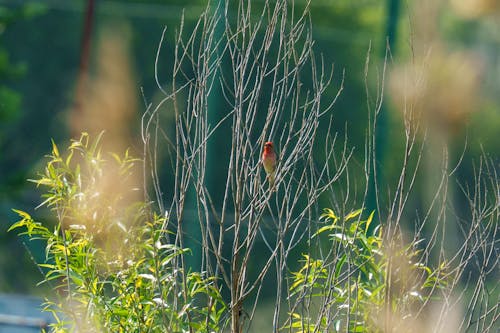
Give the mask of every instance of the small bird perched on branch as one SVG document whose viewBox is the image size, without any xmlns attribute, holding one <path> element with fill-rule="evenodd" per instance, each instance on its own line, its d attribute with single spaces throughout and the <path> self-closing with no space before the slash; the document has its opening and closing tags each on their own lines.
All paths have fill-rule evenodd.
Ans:
<svg viewBox="0 0 500 333">
<path fill-rule="evenodd" d="M 277 162 L 277 155 L 274 149 L 272 142 L 265 142 L 262 157 L 262 163 L 268 179 L 270 188 L 274 190 L 275 174 Z"/>
</svg>

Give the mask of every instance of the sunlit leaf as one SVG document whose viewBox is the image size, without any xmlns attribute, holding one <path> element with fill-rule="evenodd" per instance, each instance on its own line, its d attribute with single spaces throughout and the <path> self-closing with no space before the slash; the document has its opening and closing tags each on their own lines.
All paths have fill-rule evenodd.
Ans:
<svg viewBox="0 0 500 333">
<path fill-rule="evenodd" d="M 57 158 L 61 157 L 60 156 L 59 151 L 56 144 L 55 144 L 54 140 L 51 140 L 52 144 L 52 149 L 53 155 Z"/>
<path fill-rule="evenodd" d="M 367 220 L 366 221 L 365 229 L 365 233 L 369 233 L 368 232 L 370 225 L 372 222 L 374 215 L 375 211 L 372 211 L 369 216 Z"/>
<path fill-rule="evenodd" d="M 326 208 L 324 209 L 324 213 L 320 216 L 324 218 L 333 219 L 334 221 L 334 222 L 338 220 L 338 218 L 332 209 Z"/>
<path fill-rule="evenodd" d="M 363 209 L 358 209 L 350 213 L 344 217 L 344 220 L 347 221 L 351 219 L 356 217 L 361 214 L 362 210 Z"/>
</svg>

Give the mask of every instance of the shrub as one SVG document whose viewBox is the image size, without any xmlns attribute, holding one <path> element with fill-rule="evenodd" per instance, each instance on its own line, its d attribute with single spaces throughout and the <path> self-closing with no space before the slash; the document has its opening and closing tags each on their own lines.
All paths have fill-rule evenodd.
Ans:
<svg viewBox="0 0 500 333">
<path fill-rule="evenodd" d="M 285 328 L 291 327 L 296 332 L 332 331 L 337 332 L 386 332 L 390 330 L 412 332 L 411 327 L 407 327 L 386 316 L 405 318 L 405 325 L 418 309 L 417 305 L 421 305 L 428 301 L 434 288 L 445 288 L 446 281 L 441 270 L 434 271 L 418 260 L 420 251 L 415 248 L 415 244 L 398 249 L 394 246 L 394 242 L 383 238 L 382 228 L 379 224 L 373 233 L 368 232 L 374 216 L 374 211 L 365 220 L 361 219 L 362 209 L 356 210 L 343 217 L 339 217 L 330 209 L 326 209 L 322 216 L 327 223 L 314 234 L 315 238 L 327 232 L 329 242 L 327 243 L 328 253 L 323 259 L 314 259 L 308 254 L 303 254 L 302 266 L 298 272 L 294 272 L 290 287 L 293 307 L 290 322 Z"/>
<path fill-rule="evenodd" d="M 109 180 L 124 182 L 133 175 L 134 166 L 137 161 L 126 152 L 123 156 L 111 155 L 107 161 L 101 153 L 99 139 L 92 141 L 86 133 L 78 140 L 74 140 L 68 149 L 68 156 L 61 155 L 55 143 L 43 174 L 33 182 L 45 189 L 43 205 L 49 207 L 58 219 L 53 229 L 36 221 L 26 212 L 16 211 L 22 219 L 11 226 L 9 230 L 19 229 L 21 234 L 46 242 L 46 262 L 38 265 L 45 270 L 45 278 L 41 283 L 48 283 L 61 297 L 57 300 L 47 300 L 46 309 L 54 314 L 56 322 L 53 326 L 54 331 L 104 332 L 189 331 L 216 331 L 226 308 L 219 291 L 214 285 L 214 279 L 203 272 L 186 272 L 179 268 L 178 261 L 189 251 L 171 244 L 167 217 L 155 214 L 146 202 L 132 202 L 120 186 L 110 187 Z"/>
</svg>

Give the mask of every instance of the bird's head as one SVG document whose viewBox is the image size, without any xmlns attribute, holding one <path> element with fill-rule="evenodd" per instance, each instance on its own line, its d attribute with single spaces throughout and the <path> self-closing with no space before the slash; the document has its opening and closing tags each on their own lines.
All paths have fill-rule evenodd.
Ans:
<svg viewBox="0 0 500 333">
<path fill-rule="evenodd" d="M 273 150 L 273 143 L 271 142 L 266 142 L 264 145 L 264 151 L 267 152 L 272 152 Z"/>
</svg>

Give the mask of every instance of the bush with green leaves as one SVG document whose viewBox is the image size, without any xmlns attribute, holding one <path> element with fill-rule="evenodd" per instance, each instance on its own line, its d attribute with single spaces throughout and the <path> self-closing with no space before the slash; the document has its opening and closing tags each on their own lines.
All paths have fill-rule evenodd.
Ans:
<svg viewBox="0 0 500 333">
<path fill-rule="evenodd" d="M 180 270 L 177 262 L 189 250 L 176 247 L 170 240 L 172 236 L 168 230 L 168 219 L 152 212 L 148 203 L 132 201 L 134 188 L 130 188 L 129 194 L 110 180 L 125 183 L 133 176 L 134 167 L 138 160 L 131 157 L 127 152 L 122 156 L 110 153 L 108 161 L 101 152 L 99 138 L 93 141 L 84 133 L 81 138 L 72 142 L 66 155 L 61 154 L 55 143 L 43 174 L 33 182 L 45 189 L 43 205 L 50 208 L 56 217 L 57 223 L 52 228 L 36 221 L 26 212 L 16 211 L 22 219 L 11 226 L 10 230 L 19 230 L 21 235 L 26 235 L 31 239 L 40 239 L 46 242 L 46 262 L 38 264 L 45 272 L 43 283 L 47 283 L 58 291 L 59 299 L 47 299 L 46 309 L 55 315 L 54 331 L 103 332 L 146 332 L 214 331 L 219 327 L 221 316 L 226 308 L 218 289 L 214 287 L 213 279 L 200 272 L 187 272 Z"/>
<path fill-rule="evenodd" d="M 299 271 L 293 273 L 290 286 L 293 307 L 289 323 L 284 328 L 291 328 L 293 332 L 365 332 L 412 331 L 407 327 L 399 327 L 394 317 L 405 318 L 406 325 L 418 306 L 430 300 L 431 291 L 447 286 L 442 269 L 432 270 L 419 260 L 420 251 L 416 247 L 417 243 L 397 248 L 392 240 L 384 239 L 383 230 L 379 223 L 373 232 L 369 231 L 374 215 L 374 211 L 365 219 L 361 218 L 362 210 L 358 209 L 342 217 L 337 216 L 332 209 L 326 209 L 322 216 L 327 224 L 319 229 L 313 236 L 318 237 L 326 233 L 328 237 L 326 254 L 319 259 L 315 259 L 309 254 L 303 255 L 302 266 Z"/>
</svg>

